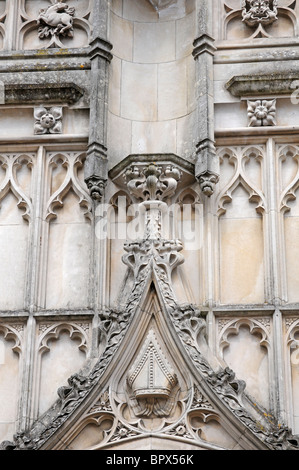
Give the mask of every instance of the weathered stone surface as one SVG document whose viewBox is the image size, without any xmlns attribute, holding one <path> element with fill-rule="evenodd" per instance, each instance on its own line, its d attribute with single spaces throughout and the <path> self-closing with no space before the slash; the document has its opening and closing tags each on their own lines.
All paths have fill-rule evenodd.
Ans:
<svg viewBox="0 0 299 470">
<path fill-rule="evenodd" d="M 299 380 L 298 365 L 299 337 L 298 259 L 299 119 L 299 55 L 297 32 L 299 4 L 293 0 L 218 0 L 62 0 L 0 0 L 0 432 L 1 450 L 220 450 L 298 450 L 299 416 Z"/>
</svg>

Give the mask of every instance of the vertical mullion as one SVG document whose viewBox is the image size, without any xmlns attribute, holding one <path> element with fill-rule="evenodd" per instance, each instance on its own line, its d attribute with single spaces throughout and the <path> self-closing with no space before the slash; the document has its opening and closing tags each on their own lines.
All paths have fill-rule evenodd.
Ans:
<svg viewBox="0 0 299 470">
<path fill-rule="evenodd" d="M 269 138 L 267 143 L 266 166 L 268 210 L 268 228 L 267 232 L 268 258 L 269 266 L 268 270 L 269 276 L 268 285 L 270 297 L 268 301 L 274 305 L 275 309 L 273 316 L 273 351 L 270 359 L 273 361 L 272 368 L 274 379 L 274 385 L 272 391 L 273 406 L 275 414 L 280 421 L 285 422 L 286 416 L 285 397 L 285 372 L 283 362 L 283 348 L 282 339 L 283 335 L 282 326 L 282 315 L 280 309 L 282 303 L 285 299 L 285 287 L 284 252 L 282 248 L 282 216 L 279 205 L 279 166 L 276 153 L 276 143 L 273 138 Z"/>
<path fill-rule="evenodd" d="M 40 259 L 41 254 L 42 226 L 43 196 L 44 170 L 44 147 L 39 147 L 37 154 L 35 171 L 34 174 L 33 205 L 31 236 L 30 250 L 29 269 L 28 290 L 27 294 L 29 311 L 31 313 L 35 311 L 39 308 L 38 301 L 39 281 Z"/>
<path fill-rule="evenodd" d="M 30 246 L 29 250 L 26 293 L 26 306 L 29 312 L 27 323 L 24 352 L 22 374 L 22 385 L 21 396 L 19 406 L 19 424 L 20 430 L 25 430 L 29 428 L 32 423 L 32 399 L 34 387 L 34 357 L 35 347 L 36 321 L 34 317 L 34 313 L 37 308 L 37 298 L 39 279 L 40 246 L 41 230 L 41 223 L 43 199 L 42 195 L 44 164 L 44 148 L 40 146 L 37 152 L 35 164 L 33 168 L 33 178 L 32 203 L 33 211 L 31 215 L 30 240 Z"/>
</svg>

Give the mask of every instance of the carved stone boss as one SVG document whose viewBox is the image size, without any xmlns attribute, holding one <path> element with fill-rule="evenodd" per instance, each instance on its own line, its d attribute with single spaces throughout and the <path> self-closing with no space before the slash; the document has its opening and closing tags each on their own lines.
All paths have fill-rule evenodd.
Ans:
<svg viewBox="0 0 299 470">
<path fill-rule="evenodd" d="M 58 107 L 58 106 L 47 109 L 41 106 L 34 109 L 34 119 L 35 117 L 34 132 L 36 134 L 60 134 L 62 131 L 62 107 Z"/>
<path fill-rule="evenodd" d="M 276 99 L 268 100 L 262 99 L 264 100 L 257 100 L 253 101 L 249 99 L 247 103 L 248 107 L 247 110 L 249 121 L 249 127 L 268 126 L 276 126 Z"/>
</svg>

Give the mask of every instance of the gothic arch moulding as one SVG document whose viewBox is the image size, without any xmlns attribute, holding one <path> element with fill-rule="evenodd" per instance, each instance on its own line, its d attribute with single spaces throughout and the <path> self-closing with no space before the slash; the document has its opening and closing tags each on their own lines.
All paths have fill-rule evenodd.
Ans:
<svg viewBox="0 0 299 470">
<path fill-rule="evenodd" d="M 297 27 L 297 11 L 296 0 L 286 0 L 282 1 L 274 0 L 240 0 L 224 0 L 224 7 L 225 14 L 224 25 L 224 39 L 236 41 L 240 40 L 244 41 L 257 38 L 286 37 L 292 37 L 296 35 Z"/>
<path fill-rule="evenodd" d="M 49 386 L 49 380 L 57 384 L 57 375 L 59 378 L 59 384 L 62 379 L 67 380 L 71 369 L 74 367 L 67 358 L 67 351 L 77 351 L 77 369 L 79 363 L 83 364 L 88 353 L 90 343 L 89 332 L 89 322 L 76 323 L 70 322 L 60 322 L 50 323 L 40 323 L 38 326 L 39 335 L 35 361 L 36 365 L 35 394 L 35 419 L 41 412 L 45 411 L 45 403 L 49 403 L 47 396 L 48 393 L 53 395 L 53 390 Z M 62 347 L 57 345 L 62 340 Z M 66 340 L 62 339 L 65 335 Z M 57 386 L 54 391 L 56 393 Z"/>
<path fill-rule="evenodd" d="M 18 48 L 23 49 L 66 48 L 86 47 L 89 43 L 90 26 L 89 19 L 91 12 L 91 0 L 83 0 L 79 2 L 72 0 L 65 2 L 58 2 L 55 0 L 43 0 L 40 2 L 33 2 L 29 0 L 22 0 L 20 10 L 20 23 L 21 23 L 18 42 Z"/>
<path fill-rule="evenodd" d="M 271 366 L 272 351 L 271 342 L 271 322 L 270 318 L 263 318 L 259 319 L 249 318 L 244 318 L 237 320 L 223 319 L 218 319 L 218 325 L 220 330 L 219 341 L 219 350 L 221 356 L 229 366 L 234 369 L 240 378 L 248 377 L 247 382 L 247 392 L 262 404 L 267 409 L 271 408 L 272 398 L 270 395 L 270 386 L 274 371 Z M 234 342 L 239 345 L 239 353 L 237 357 L 234 353 Z"/>
</svg>

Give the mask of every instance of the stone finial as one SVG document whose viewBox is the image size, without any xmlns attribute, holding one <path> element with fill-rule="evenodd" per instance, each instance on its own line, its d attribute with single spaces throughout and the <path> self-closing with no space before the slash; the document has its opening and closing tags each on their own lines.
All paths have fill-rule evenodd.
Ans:
<svg viewBox="0 0 299 470">
<path fill-rule="evenodd" d="M 36 134 L 60 134 L 62 131 L 62 107 L 58 107 L 58 106 L 47 109 L 42 106 L 34 108 L 34 119 L 35 117 L 34 132 Z"/>
<path fill-rule="evenodd" d="M 249 121 L 249 127 L 270 126 L 276 126 L 276 99 L 271 100 L 264 100 L 248 101 L 248 106 L 247 110 Z"/>
</svg>

